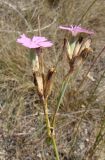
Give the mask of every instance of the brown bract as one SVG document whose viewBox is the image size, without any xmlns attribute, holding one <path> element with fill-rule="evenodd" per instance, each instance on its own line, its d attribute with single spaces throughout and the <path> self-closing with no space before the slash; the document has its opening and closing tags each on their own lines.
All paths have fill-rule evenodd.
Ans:
<svg viewBox="0 0 105 160">
<path fill-rule="evenodd" d="M 78 40 L 74 41 L 71 45 L 67 40 L 66 42 L 67 46 L 66 44 L 66 53 L 68 61 L 70 68 L 71 73 L 74 69 L 74 67 L 78 61 L 83 61 L 88 55 L 88 54 L 92 52 L 92 50 L 90 46 L 91 44 L 91 38 L 89 37 L 87 38 L 79 37 Z"/>
<path fill-rule="evenodd" d="M 48 71 L 47 75 L 45 75 L 44 71 L 43 58 L 43 54 L 36 54 L 36 58 L 33 64 L 33 72 L 34 82 L 35 86 L 37 86 L 38 93 L 41 99 L 43 99 L 41 98 L 47 99 L 51 93 L 53 81 L 55 71 L 56 72 L 54 67 L 50 68 Z"/>
</svg>

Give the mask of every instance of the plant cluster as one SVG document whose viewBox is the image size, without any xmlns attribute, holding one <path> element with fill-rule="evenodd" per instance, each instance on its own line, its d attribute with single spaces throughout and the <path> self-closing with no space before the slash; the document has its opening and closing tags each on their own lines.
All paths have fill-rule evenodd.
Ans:
<svg viewBox="0 0 105 160">
<path fill-rule="evenodd" d="M 57 101 L 54 113 L 51 119 L 49 118 L 48 109 L 48 99 L 51 93 L 53 84 L 53 80 L 55 76 L 56 70 L 56 65 L 49 69 L 47 73 L 48 74 L 45 74 L 44 57 L 44 48 L 48 48 L 53 46 L 53 43 L 50 41 L 45 37 L 37 36 L 33 36 L 32 38 L 28 38 L 25 34 L 21 35 L 17 40 L 17 42 L 24 46 L 28 48 L 30 48 L 30 57 L 32 66 L 32 70 L 34 82 L 35 87 L 37 87 L 37 91 L 41 102 L 43 105 L 43 107 L 45 118 L 47 133 L 47 135 L 53 146 L 56 158 L 56 160 L 59 160 L 59 154 L 56 143 L 55 125 L 56 123 L 56 115 L 58 111 L 66 90 L 67 86 L 71 79 L 73 73 L 78 74 L 79 69 L 83 63 L 90 52 L 92 52 L 91 43 L 91 35 L 95 34 L 94 33 L 93 31 L 90 31 L 80 26 L 76 26 L 70 25 L 72 26 L 59 26 L 59 29 L 65 30 L 69 31 L 70 34 L 69 34 L 68 38 L 64 37 L 63 51 L 67 58 L 67 61 L 69 65 L 69 69 L 66 75 L 65 75 L 61 86 L 59 95 Z"/>
</svg>

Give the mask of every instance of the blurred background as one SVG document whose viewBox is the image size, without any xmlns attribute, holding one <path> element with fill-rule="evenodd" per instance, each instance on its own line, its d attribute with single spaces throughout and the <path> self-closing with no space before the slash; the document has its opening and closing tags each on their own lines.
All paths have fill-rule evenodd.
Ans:
<svg viewBox="0 0 105 160">
<path fill-rule="evenodd" d="M 51 67 L 55 65 L 59 56 L 62 52 L 62 46 L 64 37 L 68 35 L 66 31 L 62 31 L 57 27 L 60 25 L 80 25 L 91 30 L 94 30 L 95 34 L 92 38 L 92 43 L 93 53 L 89 55 L 84 64 L 80 73 L 79 74 L 68 88 L 58 114 L 57 117 L 56 138 L 60 156 L 60 160 L 88 160 L 100 160 L 105 160 L 105 122 L 105 78 L 104 74 L 105 70 L 105 51 L 98 57 L 96 62 L 90 71 L 91 79 L 87 77 L 77 95 L 76 93 L 80 84 L 89 68 L 93 63 L 95 59 L 105 45 L 105 0 L 44 0 L 0 0 L 0 160 L 55 160 L 52 147 L 50 144 L 46 145 L 46 135 L 44 123 L 43 109 L 40 103 L 40 101 L 33 83 L 33 79 L 29 57 L 29 49 L 26 48 L 16 43 L 16 39 L 23 33 L 30 37 L 34 35 L 39 36 L 39 30 L 40 28 L 41 35 L 46 37 L 54 43 L 54 46 L 50 49 L 44 49 L 46 71 Z M 66 73 L 67 73 L 68 65 L 64 57 L 57 67 L 57 72 L 55 77 L 53 90 L 49 100 L 49 113 L 51 116 L 56 106 L 56 101 L 61 81 Z M 94 151 L 91 156 L 90 151 Z M 90 153 L 90 157 L 86 156 Z"/>
</svg>

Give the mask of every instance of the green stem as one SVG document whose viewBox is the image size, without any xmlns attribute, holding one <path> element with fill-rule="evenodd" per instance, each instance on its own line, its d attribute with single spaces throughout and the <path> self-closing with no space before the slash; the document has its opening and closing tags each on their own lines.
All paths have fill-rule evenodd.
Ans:
<svg viewBox="0 0 105 160">
<path fill-rule="evenodd" d="M 74 78 L 75 79 L 79 72 L 81 68 L 81 64 L 75 73 L 73 78 L 72 72 L 68 73 L 65 78 L 63 82 L 61 87 L 60 94 L 57 101 L 57 106 L 54 113 L 52 120 L 52 125 L 54 128 L 55 124 L 56 114 L 58 111 L 63 98 L 67 87 L 70 80 L 72 80 Z"/>
<path fill-rule="evenodd" d="M 47 103 L 47 99 L 45 99 L 43 100 L 44 106 L 44 111 L 46 123 L 47 130 L 48 136 L 49 138 L 51 135 L 51 128 L 49 119 L 48 114 L 48 108 Z"/>
<path fill-rule="evenodd" d="M 47 99 L 45 99 L 43 100 L 44 104 L 44 111 L 46 123 L 47 131 L 48 137 L 51 138 L 53 147 L 54 148 L 55 156 L 56 156 L 56 160 L 59 160 L 59 155 L 56 143 L 56 141 L 53 131 L 54 133 L 54 129 L 51 133 L 51 127 L 53 129 L 50 124 L 49 117 L 48 116 L 48 112 Z"/>
<path fill-rule="evenodd" d="M 55 124 L 56 113 L 58 112 L 59 108 L 61 103 L 66 90 L 68 83 L 70 79 L 70 75 L 68 75 L 64 81 L 62 85 L 59 97 L 58 96 L 57 106 L 53 116 L 52 122 L 52 126 L 56 125 Z"/>
<path fill-rule="evenodd" d="M 52 142 L 54 150 L 56 156 L 56 160 L 60 160 L 59 157 L 58 148 L 57 150 L 56 140 L 53 134 L 52 136 Z"/>
</svg>

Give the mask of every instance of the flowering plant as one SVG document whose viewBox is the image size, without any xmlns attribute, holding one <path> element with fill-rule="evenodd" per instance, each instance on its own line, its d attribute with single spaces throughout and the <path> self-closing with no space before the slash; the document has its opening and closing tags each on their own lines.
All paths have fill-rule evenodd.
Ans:
<svg viewBox="0 0 105 160">
<path fill-rule="evenodd" d="M 47 84 L 47 79 L 45 83 L 45 76 L 43 72 L 44 72 L 43 57 L 40 49 L 43 48 L 48 48 L 52 46 L 53 44 L 52 42 L 47 40 L 47 38 L 39 36 L 33 36 L 32 38 L 28 38 L 25 34 L 22 34 L 17 40 L 17 42 L 21 44 L 26 47 L 31 49 L 30 55 L 32 63 L 32 69 L 34 78 L 34 82 L 36 83 L 38 90 L 39 95 L 44 98 L 45 95 L 48 96 L 48 93 L 50 89 L 50 85 L 49 87 L 48 89 L 46 82 Z M 54 73 L 54 69 L 50 68 L 52 69 L 50 69 L 52 73 Z M 47 74 L 46 78 L 48 76 Z"/>
<path fill-rule="evenodd" d="M 54 44 L 52 42 L 48 41 L 45 37 L 37 36 L 33 36 L 33 38 L 32 39 L 27 37 L 25 34 L 23 34 L 20 36 L 21 37 L 17 39 L 17 42 L 28 48 L 37 48 L 44 47 L 45 48 L 50 47 Z"/>
<path fill-rule="evenodd" d="M 58 27 L 61 29 L 66 30 L 70 32 L 71 32 L 72 36 L 71 35 L 70 39 L 66 39 L 65 48 L 66 48 L 66 52 L 68 60 L 70 66 L 70 70 L 71 72 L 74 68 L 75 64 L 75 61 L 77 64 L 77 58 L 79 62 L 79 60 L 81 60 L 89 54 L 92 50 L 90 46 L 91 44 L 91 38 L 87 36 L 90 36 L 94 34 L 94 32 L 87 29 L 83 28 L 79 26 L 77 26 L 71 25 L 70 27 L 60 26 Z M 84 34 L 84 37 L 80 35 L 82 34 L 80 33 Z"/>
<path fill-rule="evenodd" d="M 79 26 L 71 25 L 69 26 L 71 27 L 65 26 L 59 26 L 60 29 L 67 30 L 71 32 L 72 34 L 72 36 L 76 36 L 80 33 L 85 33 L 91 35 L 95 33 L 92 31 L 90 31 L 86 29 Z"/>
<path fill-rule="evenodd" d="M 66 53 L 70 68 L 67 74 L 64 78 L 61 88 L 59 96 L 57 101 L 57 105 L 55 109 L 55 111 L 53 115 L 51 123 L 48 114 L 48 105 L 47 107 L 48 102 L 48 98 L 50 94 L 52 89 L 53 79 L 56 68 L 57 67 L 53 67 L 48 70 L 47 75 L 45 75 L 44 70 L 43 58 L 43 54 L 41 53 L 41 49 L 44 48 L 48 48 L 52 46 L 53 44 L 52 42 L 47 40 L 47 38 L 39 36 L 33 36 L 32 38 L 28 38 L 25 34 L 22 34 L 17 40 L 17 42 L 26 47 L 31 49 L 31 54 L 30 52 L 32 63 L 32 69 L 34 81 L 35 86 L 37 86 L 38 93 L 41 100 L 42 103 L 43 101 L 43 106 L 45 117 L 47 130 L 48 138 L 50 138 L 53 145 L 56 157 L 56 160 L 59 160 L 59 155 L 58 150 L 56 145 L 55 132 L 54 133 L 55 126 L 55 122 L 56 114 L 58 111 L 68 84 L 72 75 L 73 71 L 76 70 L 75 65 L 77 65 L 77 71 L 80 64 L 80 62 L 78 66 L 78 61 L 80 61 L 82 63 L 84 59 L 92 50 L 90 46 L 91 44 L 91 39 L 89 36 L 94 34 L 95 33 L 79 26 L 75 26 L 71 25 L 70 27 L 60 26 L 58 27 L 61 29 L 67 30 L 71 32 L 71 36 L 70 39 L 66 39 L 64 47 L 64 52 L 66 52 Z M 85 38 L 80 35 L 81 33 L 85 34 Z"/>
</svg>

